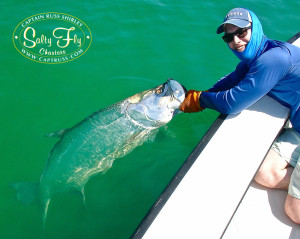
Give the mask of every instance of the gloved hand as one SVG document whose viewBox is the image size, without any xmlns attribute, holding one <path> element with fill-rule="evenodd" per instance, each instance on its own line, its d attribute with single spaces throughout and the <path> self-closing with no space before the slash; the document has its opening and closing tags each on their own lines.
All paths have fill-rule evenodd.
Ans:
<svg viewBox="0 0 300 239">
<path fill-rule="evenodd" d="M 179 109 L 180 110 L 186 113 L 198 112 L 204 110 L 205 108 L 200 106 L 200 104 L 199 99 L 202 92 L 203 91 L 190 90 L 186 93 L 186 97 L 185 99 L 180 106 Z"/>
</svg>

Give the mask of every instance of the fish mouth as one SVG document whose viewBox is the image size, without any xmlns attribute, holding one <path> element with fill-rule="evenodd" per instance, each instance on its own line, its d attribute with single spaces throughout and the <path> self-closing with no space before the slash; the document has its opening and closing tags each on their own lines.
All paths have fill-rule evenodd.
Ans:
<svg viewBox="0 0 300 239">
<path fill-rule="evenodd" d="M 169 79 L 165 84 L 166 94 L 164 95 L 169 95 L 175 100 L 174 102 L 175 104 L 170 105 L 166 106 L 172 111 L 173 111 L 173 117 L 181 112 L 179 109 L 179 107 L 182 103 L 184 100 L 186 96 L 187 90 L 183 85 L 176 81 L 172 79 Z M 176 102 L 178 103 L 175 103 Z"/>
<path fill-rule="evenodd" d="M 187 89 L 181 84 L 175 80 L 169 78 L 165 84 L 165 90 L 170 91 L 165 94 L 169 94 L 168 93 L 171 95 L 178 101 L 180 102 L 180 104 L 184 101 L 185 97 L 186 92 L 187 94 Z"/>
</svg>

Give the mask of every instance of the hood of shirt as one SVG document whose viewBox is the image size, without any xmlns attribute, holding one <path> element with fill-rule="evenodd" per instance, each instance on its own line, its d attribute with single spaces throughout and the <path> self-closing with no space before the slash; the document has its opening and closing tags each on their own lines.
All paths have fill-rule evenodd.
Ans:
<svg viewBox="0 0 300 239">
<path fill-rule="evenodd" d="M 242 61 L 245 61 L 249 66 L 255 58 L 259 56 L 263 49 L 264 45 L 267 40 L 267 39 L 263 32 L 262 26 L 259 20 L 255 14 L 251 11 L 247 9 L 245 9 L 249 12 L 252 19 L 252 29 L 250 41 L 248 43 L 244 51 L 242 52 L 238 52 L 230 48 L 233 53 Z"/>
</svg>

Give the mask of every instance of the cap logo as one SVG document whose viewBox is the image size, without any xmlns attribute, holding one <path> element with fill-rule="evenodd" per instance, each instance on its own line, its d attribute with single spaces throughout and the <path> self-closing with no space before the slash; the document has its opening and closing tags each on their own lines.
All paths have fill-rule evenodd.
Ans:
<svg viewBox="0 0 300 239">
<path fill-rule="evenodd" d="M 229 17 L 234 15 L 235 16 L 241 16 L 244 14 L 240 12 L 231 12 L 233 13 L 229 13 L 226 17 L 226 18 L 230 18 Z"/>
</svg>

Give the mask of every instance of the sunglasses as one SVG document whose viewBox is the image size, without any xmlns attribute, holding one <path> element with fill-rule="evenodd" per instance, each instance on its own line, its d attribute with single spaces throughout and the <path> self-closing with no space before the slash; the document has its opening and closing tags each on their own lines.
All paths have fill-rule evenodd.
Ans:
<svg viewBox="0 0 300 239">
<path fill-rule="evenodd" d="M 251 29 L 251 26 L 243 28 L 240 28 L 234 32 L 232 33 L 225 33 L 223 37 L 222 35 L 222 39 L 227 43 L 229 43 L 233 41 L 234 37 L 235 34 L 238 38 L 242 38 L 246 36 L 248 32 L 248 29 Z"/>
</svg>

